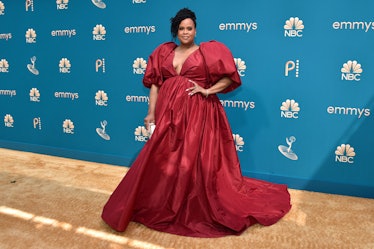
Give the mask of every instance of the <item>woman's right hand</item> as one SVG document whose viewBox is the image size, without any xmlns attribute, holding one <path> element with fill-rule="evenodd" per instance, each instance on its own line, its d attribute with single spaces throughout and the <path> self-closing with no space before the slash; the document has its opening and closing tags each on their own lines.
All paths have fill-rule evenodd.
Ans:
<svg viewBox="0 0 374 249">
<path fill-rule="evenodd" d="M 151 123 L 155 124 L 155 121 L 154 114 L 147 114 L 147 115 L 144 119 L 144 125 L 147 130 L 149 130 L 150 127 L 149 126 L 150 122 Z"/>
</svg>

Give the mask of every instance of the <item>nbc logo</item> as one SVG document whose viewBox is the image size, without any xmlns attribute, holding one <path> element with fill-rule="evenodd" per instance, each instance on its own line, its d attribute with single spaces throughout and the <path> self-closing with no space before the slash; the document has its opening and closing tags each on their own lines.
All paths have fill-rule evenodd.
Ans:
<svg viewBox="0 0 374 249">
<path fill-rule="evenodd" d="M 56 0 L 57 8 L 59 10 L 69 9 L 68 8 L 68 6 L 69 0 Z"/>
<path fill-rule="evenodd" d="M 25 7 L 26 11 L 29 11 L 29 8 L 31 11 L 35 11 L 34 10 L 33 0 L 26 0 L 25 3 Z"/>
<path fill-rule="evenodd" d="M 33 125 L 34 129 L 38 129 L 40 130 L 42 129 L 41 118 L 39 117 L 35 117 L 33 120 Z"/>
<path fill-rule="evenodd" d="M 104 9 L 106 8 L 106 4 L 101 0 L 92 0 L 92 2 L 95 6 L 99 8 Z"/>
<path fill-rule="evenodd" d="M 38 89 L 36 88 L 32 88 L 30 91 L 29 95 L 30 97 L 30 101 L 35 102 L 40 102 L 40 93 Z"/>
<path fill-rule="evenodd" d="M 95 68 L 96 72 L 100 72 L 99 71 L 100 68 L 102 72 L 105 73 L 105 59 L 103 58 L 101 59 L 97 59 L 95 63 Z"/>
<path fill-rule="evenodd" d="M 102 90 L 100 90 L 96 93 L 95 97 L 95 101 L 96 105 L 101 106 L 106 106 L 108 105 L 107 101 L 108 103 L 108 98 L 107 94 Z"/>
<path fill-rule="evenodd" d="M 106 37 L 106 30 L 104 26 L 100 24 L 97 24 L 93 29 L 92 33 L 93 35 L 93 40 L 104 40 L 106 39 L 105 35 Z"/>
<path fill-rule="evenodd" d="M 65 119 L 63 122 L 62 126 L 63 128 L 63 133 L 70 134 L 74 134 L 74 129 L 75 127 L 73 122 L 69 119 Z"/>
<path fill-rule="evenodd" d="M 142 58 L 136 58 L 133 63 L 133 73 L 136 74 L 144 74 L 145 72 L 145 70 L 147 66 L 147 61 Z"/>
<path fill-rule="evenodd" d="M 240 76 L 245 76 L 245 72 L 246 68 L 245 61 L 244 61 L 240 58 L 234 58 L 234 61 L 237 68 L 237 70 Z"/>
<path fill-rule="evenodd" d="M 288 118 L 292 118 L 297 119 L 298 117 L 298 113 L 300 110 L 299 104 L 294 100 L 287 99 L 284 103 L 283 101 L 282 104 L 280 108 L 281 112 L 281 117 Z"/>
<path fill-rule="evenodd" d="M 148 130 L 143 126 L 138 126 L 135 130 L 134 134 L 135 136 L 135 141 L 143 142 L 147 142 L 150 136 L 150 134 Z"/>
<path fill-rule="evenodd" d="M 285 22 L 284 29 L 285 30 L 284 35 L 286 37 L 302 37 L 302 33 L 304 28 L 303 21 L 301 20 L 297 17 L 291 17 L 290 19 Z"/>
<path fill-rule="evenodd" d="M 335 160 L 336 162 L 347 163 L 354 163 L 354 158 L 356 154 L 353 147 L 352 147 L 348 144 L 340 144 L 342 145 L 338 146 L 335 152 Z"/>
<path fill-rule="evenodd" d="M 1 59 L 0 62 L 0 73 L 8 73 L 9 71 L 9 64 L 7 60 L 5 59 Z"/>
<path fill-rule="evenodd" d="M 31 28 L 27 30 L 25 35 L 26 39 L 26 43 L 36 43 L 36 37 L 37 37 L 36 33 L 34 29 Z"/>
<path fill-rule="evenodd" d="M 14 120 L 12 116 L 10 114 L 6 114 L 4 118 L 4 121 L 5 127 L 10 127 L 8 128 L 14 127 L 13 124 L 14 124 Z"/>
<path fill-rule="evenodd" d="M 70 61 L 66 58 L 62 58 L 59 62 L 59 69 L 60 73 L 70 73 L 71 65 Z"/>
<path fill-rule="evenodd" d="M 146 0 L 133 0 L 132 2 L 133 4 L 137 4 L 146 3 Z"/>
<path fill-rule="evenodd" d="M 341 76 L 341 80 L 356 81 L 360 81 L 361 74 L 363 71 L 362 67 L 361 69 L 361 64 L 359 64 L 356 60 L 352 61 L 350 60 L 345 63 L 344 63 L 342 68 L 341 69 L 342 74 Z"/>
<path fill-rule="evenodd" d="M 233 134 L 233 139 L 235 144 L 236 150 L 241 152 L 243 151 L 244 141 L 242 137 L 241 138 L 239 134 Z"/>
<path fill-rule="evenodd" d="M 4 6 L 3 2 L 0 1 L 0 15 L 4 15 L 5 13 L 4 14 L 5 8 L 5 4 Z"/>
<path fill-rule="evenodd" d="M 295 61 L 290 60 L 285 63 L 285 76 L 287 77 L 289 76 L 289 72 L 295 70 L 295 77 L 299 77 L 299 60 L 295 60 Z"/>
</svg>

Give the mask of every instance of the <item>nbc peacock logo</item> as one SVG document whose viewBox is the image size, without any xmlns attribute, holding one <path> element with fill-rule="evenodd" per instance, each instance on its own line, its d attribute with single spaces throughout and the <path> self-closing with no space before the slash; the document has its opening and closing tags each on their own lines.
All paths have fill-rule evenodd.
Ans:
<svg viewBox="0 0 374 249">
<path fill-rule="evenodd" d="M 70 73 L 71 71 L 71 64 L 69 60 L 70 59 L 64 58 L 62 58 L 59 62 L 59 69 L 60 73 Z"/>
<path fill-rule="evenodd" d="M 291 17 L 290 19 L 285 22 L 284 29 L 284 36 L 287 37 L 302 37 L 303 35 L 304 25 L 302 20 L 297 17 Z"/>
<path fill-rule="evenodd" d="M 138 126 L 137 128 L 136 126 L 134 133 L 135 137 L 135 141 L 140 142 L 147 142 L 150 137 L 150 134 L 148 130 L 143 126 Z"/>
<path fill-rule="evenodd" d="M 352 60 L 348 60 L 345 64 L 344 62 L 342 69 L 341 67 L 341 80 L 354 81 L 360 81 L 361 74 L 363 71 L 361 64 L 359 64 L 356 60 L 350 61 Z"/>
<path fill-rule="evenodd" d="M 244 75 L 245 77 L 245 73 L 246 67 L 245 61 L 240 58 L 234 58 L 234 61 L 239 75 L 243 77 Z"/>
<path fill-rule="evenodd" d="M 36 88 L 32 88 L 29 93 L 31 103 L 32 102 L 40 102 L 40 93 L 38 89 Z"/>
<path fill-rule="evenodd" d="M 133 74 L 144 74 L 147 66 L 147 61 L 142 58 L 136 58 L 133 63 Z"/>
<path fill-rule="evenodd" d="M 5 59 L 1 59 L 0 62 L 0 73 L 8 73 L 9 71 L 9 64 L 7 60 Z"/>
<path fill-rule="evenodd" d="M 36 39 L 37 35 L 35 30 L 31 28 L 30 28 L 26 31 L 25 35 L 26 41 L 26 43 L 31 43 L 29 44 L 36 43 Z"/>
<path fill-rule="evenodd" d="M 105 27 L 101 24 L 97 24 L 93 29 L 92 33 L 93 35 L 93 40 L 99 41 L 106 40 L 106 31 Z"/>
<path fill-rule="evenodd" d="M 354 163 L 354 158 L 356 155 L 354 148 L 352 146 L 348 144 L 342 144 L 339 146 L 337 146 L 337 148 L 335 151 L 335 161 L 338 162 L 343 163 L 347 163 L 351 164 Z"/>
<path fill-rule="evenodd" d="M 0 3 L 0 15 L 4 15 L 5 13 L 5 6 L 3 2 L 1 0 Z"/>
<path fill-rule="evenodd" d="M 245 145 L 243 138 L 238 134 L 233 134 L 233 138 L 235 145 L 237 151 L 241 152 L 243 151 L 244 143 Z"/>
<path fill-rule="evenodd" d="M 98 90 L 100 91 L 97 91 L 95 97 L 95 101 L 96 105 L 101 106 L 107 106 L 108 104 L 108 97 L 106 93 L 102 90 Z"/>
<path fill-rule="evenodd" d="M 68 9 L 68 6 L 69 0 L 56 0 L 57 10 L 64 10 Z"/>
<path fill-rule="evenodd" d="M 293 99 L 287 99 L 286 101 L 282 102 L 282 104 L 280 108 L 281 112 L 281 117 L 291 119 L 297 119 L 300 109 L 299 104 Z"/>
<path fill-rule="evenodd" d="M 6 114 L 4 118 L 4 121 L 5 127 L 11 128 L 14 127 L 14 121 L 13 117 L 9 114 Z"/>
<path fill-rule="evenodd" d="M 74 134 L 75 125 L 74 125 L 73 121 L 72 121 L 69 119 L 65 119 L 63 122 L 62 126 L 63 128 L 63 133 L 68 134 Z"/>
</svg>

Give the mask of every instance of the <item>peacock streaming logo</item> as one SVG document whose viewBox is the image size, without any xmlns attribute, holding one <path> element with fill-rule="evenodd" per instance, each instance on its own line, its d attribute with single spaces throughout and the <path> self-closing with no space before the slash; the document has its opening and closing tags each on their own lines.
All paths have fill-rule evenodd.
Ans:
<svg viewBox="0 0 374 249">
<path fill-rule="evenodd" d="M 74 134 L 75 125 L 74 125 L 73 121 L 72 121 L 69 119 L 65 119 L 63 122 L 62 126 L 63 128 L 63 133 L 70 134 Z"/>
<path fill-rule="evenodd" d="M 1 0 L 0 3 L 0 15 L 4 15 L 5 13 L 5 6 L 3 2 Z"/>
<path fill-rule="evenodd" d="M 335 162 L 346 163 L 353 164 L 354 162 L 354 158 L 356 155 L 354 148 L 350 145 L 348 144 L 342 144 L 339 146 L 337 146 L 337 148 L 335 151 Z"/>
<path fill-rule="evenodd" d="M 59 72 L 62 73 L 70 73 L 71 71 L 71 65 L 70 61 L 66 58 L 62 58 L 59 62 Z"/>
<path fill-rule="evenodd" d="M 297 17 L 291 17 L 290 19 L 285 22 L 284 29 L 284 36 L 287 37 L 302 37 L 303 35 L 304 25 L 302 20 Z"/>
<path fill-rule="evenodd" d="M 102 59 L 97 59 L 95 62 L 95 71 L 97 72 L 102 71 L 100 72 L 105 73 L 106 69 L 105 71 L 106 66 L 105 62 L 105 58 L 100 58 Z"/>
<path fill-rule="evenodd" d="M 69 0 L 56 0 L 57 10 L 64 10 L 68 9 L 68 6 Z"/>
<path fill-rule="evenodd" d="M 7 60 L 5 59 L 1 59 L 0 62 L 0 73 L 9 73 L 9 64 Z"/>
<path fill-rule="evenodd" d="M 299 60 L 295 60 L 295 61 L 290 60 L 285 63 L 285 76 L 288 77 L 290 72 L 293 72 L 294 70 L 295 76 L 297 79 L 299 76 L 299 72 L 300 62 Z"/>
<path fill-rule="evenodd" d="M 233 134 L 233 139 L 235 144 L 236 150 L 236 151 L 243 152 L 244 144 L 245 144 L 243 138 L 238 134 Z"/>
<path fill-rule="evenodd" d="M 33 125 L 34 129 L 38 129 L 40 130 L 42 129 L 42 125 L 41 118 L 39 117 L 35 117 L 33 120 Z"/>
<path fill-rule="evenodd" d="M 246 67 L 245 61 L 240 58 L 234 58 L 234 61 L 239 75 L 243 77 L 244 75 L 245 77 L 245 73 Z"/>
<path fill-rule="evenodd" d="M 298 119 L 298 116 L 300 109 L 299 105 L 295 100 L 291 99 L 292 100 L 288 99 L 286 101 L 282 102 L 282 104 L 280 108 L 281 112 L 281 117 L 291 119 Z"/>
<path fill-rule="evenodd" d="M 92 33 L 93 35 L 93 40 L 99 41 L 106 40 L 106 31 L 105 27 L 101 24 L 97 24 L 93 29 Z"/>
<path fill-rule="evenodd" d="M 147 142 L 150 137 L 150 132 L 143 126 L 138 126 L 137 128 L 136 126 L 134 133 L 135 137 L 135 141 L 140 142 Z"/>
<path fill-rule="evenodd" d="M 33 44 L 31 43 L 36 43 L 36 39 L 37 35 L 35 30 L 31 28 L 30 28 L 26 31 L 25 35 L 26 41 L 26 43 Z"/>
<path fill-rule="evenodd" d="M 108 104 L 108 97 L 106 93 L 102 90 L 100 90 L 96 92 L 95 99 L 95 104 L 98 106 L 107 106 Z"/>
<path fill-rule="evenodd" d="M 145 4 L 146 2 L 146 0 L 132 0 L 132 3 L 135 4 Z"/>
<path fill-rule="evenodd" d="M 354 81 L 360 81 L 361 74 L 363 71 L 361 64 L 359 64 L 356 60 L 350 61 L 352 60 L 348 60 L 345 64 L 344 62 L 342 69 L 341 67 L 341 80 Z"/>
<path fill-rule="evenodd" d="M 9 114 L 6 114 L 4 118 L 4 123 L 5 127 L 11 128 L 14 127 L 14 121 L 13 117 Z"/>
<path fill-rule="evenodd" d="M 32 88 L 29 93 L 31 103 L 32 102 L 40 102 L 40 93 L 38 89 L 36 88 Z"/>
<path fill-rule="evenodd" d="M 25 10 L 28 11 L 34 11 L 34 7 L 33 0 L 25 0 Z"/>
<path fill-rule="evenodd" d="M 99 8 L 104 9 L 106 8 L 106 4 L 101 0 L 92 0 L 92 2 L 95 6 Z"/>
<path fill-rule="evenodd" d="M 142 58 L 136 58 L 133 63 L 132 68 L 133 66 L 133 74 L 144 74 L 147 66 L 147 61 Z"/>
</svg>

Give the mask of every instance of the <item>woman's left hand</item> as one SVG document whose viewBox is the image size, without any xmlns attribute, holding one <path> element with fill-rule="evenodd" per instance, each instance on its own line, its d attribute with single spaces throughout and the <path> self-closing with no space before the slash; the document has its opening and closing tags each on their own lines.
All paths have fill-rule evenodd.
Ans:
<svg viewBox="0 0 374 249">
<path fill-rule="evenodd" d="M 194 95 L 196 93 L 200 93 L 205 97 L 209 96 L 208 95 L 208 90 L 202 87 L 198 84 L 192 80 L 189 80 L 189 82 L 190 82 L 195 86 L 186 89 L 187 92 L 190 92 L 187 94 L 191 96 Z"/>
</svg>

